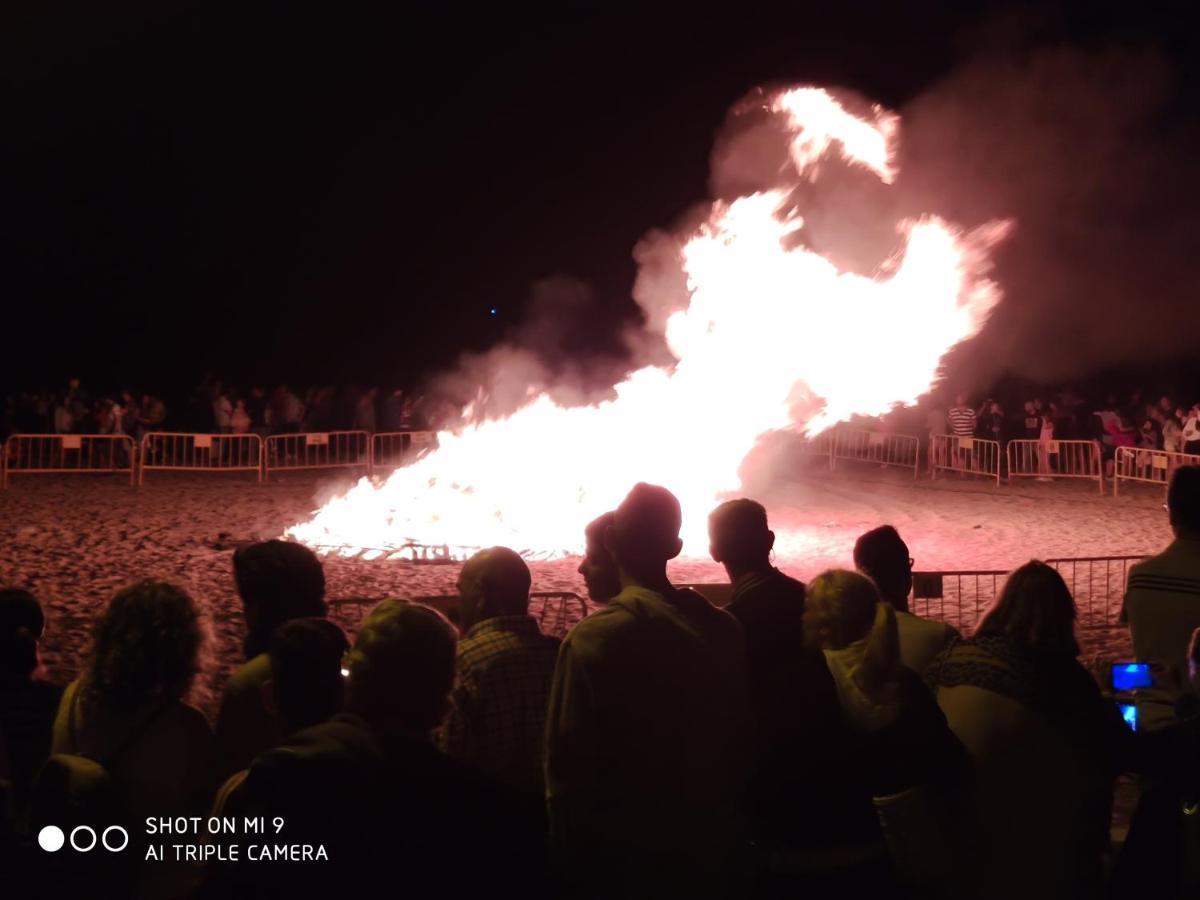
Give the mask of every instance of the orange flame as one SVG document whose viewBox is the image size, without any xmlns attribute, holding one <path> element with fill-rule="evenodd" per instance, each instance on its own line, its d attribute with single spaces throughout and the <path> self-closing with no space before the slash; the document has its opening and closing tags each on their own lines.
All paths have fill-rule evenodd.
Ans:
<svg viewBox="0 0 1200 900">
<path fill-rule="evenodd" d="M 366 478 L 286 533 L 297 541 L 338 552 L 391 551 L 409 542 L 462 547 L 500 545 L 551 555 L 579 551 L 586 522 L 616 505 L 636 481 L 660 482 L 678 494 L 685 512 L 685 552 L 704 552 L 704 516 L 723 493 L 737 489 L 739 465 L 763 434 L 788 427 L 815 434 L 855 414 L 876 415 L 914 401 L 934 383 L 942 355 L 980 330 L 1001 294 L 987 276 L 990 248 L 1007 233 L 1008 223 L 996 223 L 966 234 L 933 216 L 901 224 L 901 246 L 884 275 L 872 278 L 841 271 L 827 259 L 793 240 L 803 221 L 786 207 L 787 190 L 780 188 L 713 205 L 708 219 L 683 246 L 680 263 L 689 283 L 690 303 L 667 321 L 666 339 L 678 361 L 672 369 L 643 367 L 615 387 L 616 398 L 593 406 L 562 407 L 543 394 L 509 417 L 439 434 L 439 449 L 376 485 Z M 778 93 L 769 108 L 787 119 L 796 179 L 815 178 L 816 167 L 837 145 L 841 158 L 891 183 L 898 118 L 876 106 L 870 119 L 855 117 L 823 89 L 804 88 Z M 821 401 L 802 414 L 794 401 L 800 394 Z"/>
</svg>

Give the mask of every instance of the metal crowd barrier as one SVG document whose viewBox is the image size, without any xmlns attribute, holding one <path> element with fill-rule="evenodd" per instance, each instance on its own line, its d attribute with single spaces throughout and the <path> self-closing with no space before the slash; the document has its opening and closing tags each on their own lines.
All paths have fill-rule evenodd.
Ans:
<svg viewBox="0 0 1200 900">
<path fill-rule="evenodd" d="M 967 633 L 973 630 L 1002 589 L 1009 572 L 1005 570 L 979 570 L 975 571 L 922 571 L 913 573 L 913 590 L 909 608 L 914 614 L 943 621 Z M 1081 628 L 1110 628 L 1118 625 L 1129 568 L 1145 556 L 1122 556 L 1048 559 L 1044 561 L 1062 575 L 1075 600 Z"/>
<path fill-rule="evenodd" d="M 837 459 L 873 463 L 882 467 L 893 466 L 912 469 L 914 479 L 918 476 L 920 440 L 912 436 L 856 429 L 840 429 L 833 435 L 831 462 L 831 469 Z"/>
<path fill-rule="evenodd" d="M 980 475 L 994 479 L 1000 485 L 1000 443 L 992 440 L 953 435 L 930 435 L 930 461 L 931 477 L 936 478 L 938 470 L 958 472 L 962 474 Z"/>
<path fill-rule="evenodd" d="M 258 481 L 262 481 L 262 439 L 256 434 L 216 434 L 149 432 L 142 438 L 139 483 L 144 483 L 146 471 L 215 472 L 254 472 Z"/>
<path fill-rule="evenodd" d="M 295 433 L 273 435 L 267 438 L 265 444 L 264 467 L 265 477 L 269 478 L 272 471 L 362 467 L 370 472 L 370 435 L 365 430 Z"/>
<path fill-rule="evenodd" d="M 436 433 L 431 431 L 404 431 L 400 432 L 382 432 L 372 435 L 370 449 L 370 463 L 372 471 L 383 468 L 396 468 L 415 461 L 436 446 Z"/>
<path fill-rule="evenodd" d="M 1181 466 L 1200 465 L 1200 455 L 1189 454 L 1139 448 L 1120 447 L 1115 450 L 1113 481 L 1113 495 L 1118 496 L 1120 481 L 1126 481 L 1148 483 L 1166 486 L 1173 471 Z"/>
<path fill-rule="evenodd" d="M 16 474 L 119 474 L 128 473 L 131 485 L 135 484 L 137 465 L 136 442 L 126 434 L 12 434 L 0 449 L 0 488 L 7 488 L 9 476 Z"/>
<path fill-rule="evenodd" d="M 1104 491 L 1100 445 L 1097 441 L 1075 440 L 1055 440 L 1043 441 L 1027 439 L 1010 440 L 1006 446 L 1008 478 L 1029 477 L 1049 479 L 1083 479 L 1096 481 L 1100 492 Z"/>
</svg>

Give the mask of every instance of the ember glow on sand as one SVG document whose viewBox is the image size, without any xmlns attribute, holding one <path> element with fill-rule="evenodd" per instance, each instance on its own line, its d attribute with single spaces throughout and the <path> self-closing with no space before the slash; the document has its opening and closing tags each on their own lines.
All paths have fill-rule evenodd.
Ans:
<svg viewBox="0 0 1200 900">
<path fill-rule="evenodd" d="M 993 223 L 968 234 L 933 216 L 899 223 L 898 250 L 873 278 L 843 271 L 796 239 L 804 211 L 793 207 L 792 187 L 820 179 L 823 166 L 834 161 L 863 168 L 888 185 L 894 179 L 899 117 L 876 106 L 857 117 L 821 88 L 799 88 L 774 94 L 765 107 L 786 124 L 791 165 L 773 189 L 712 205 L 707 221 L 682 241 L 679 263 L 687 279 L 690 303 L 667 320 L 666 338 L 677 364 L 639 369 L 615 387 L 615 398 L 592 406 L 562 407 L 544 393 L 510 416 L 438 434 L 438 449 L 379 484 L 364 478 L 343 495 L 330 500 L 308 520 L 289 529 L 286 535 L 320 549 L 346 554 L 391 552 L 411 543 L 465 548 L 502 544 L 541 556 L 579 552 L 586 522 L 616 505 L 638 480 L 667 485 L 680 499 L 685 513 L 685 555 L 706 553 L 705 516 L 716 502 L 739 487 L 738 466 L 764 434 L 785 428 L 815 434 L 855 414 L 876 415 L 916 400 L 936 379 L 940 359 L 956 344 L 977 334 L 1001 295 L 987 276 L 990 249 L 1007 233 L 1008 223 Z"/>
</svg>

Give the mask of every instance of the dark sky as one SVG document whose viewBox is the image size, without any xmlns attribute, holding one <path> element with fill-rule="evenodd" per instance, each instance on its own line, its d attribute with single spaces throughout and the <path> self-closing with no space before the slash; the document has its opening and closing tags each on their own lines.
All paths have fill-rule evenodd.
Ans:
<svg viewBox="0 0 1200 900">
<path fill-rule="evenodd" d="M 634 316 L 632 245 L 652 226 L 665 226 L 706 195 L 712 138 L 732 104 L 757 84 L 787 81 L 846 85 L 888 105 L 900 107 L 959 66 L 983 35 L 1035 27 L 1038 41 L 1150 43 L 1180 65 L 1186 91 L 1195 41 L 1166 6 L 1088 4 L 1037 15 L 960 2 L 868 3 L 672 5 L 566 2 L 533 10 L 514 3 L 486 13 L 460 2 L 388 4 L 375 11 L 260 3 L 162 3 L 118 10 L 109 4 L 6 3 L 0 19 L 3 119 L 0 123 L 0 206 L 1 388 L 57 384 L 71 372 L 100 387 L 192 384 L 208 369 L 237 381 L 402 380 L 452 364 L 461 349 L 487 347 L 520 320 L 533 283 L 563 273 L 592 284 L 596 298 L 578 324 L 589 333 L 610 334 Z"/>
</svg>

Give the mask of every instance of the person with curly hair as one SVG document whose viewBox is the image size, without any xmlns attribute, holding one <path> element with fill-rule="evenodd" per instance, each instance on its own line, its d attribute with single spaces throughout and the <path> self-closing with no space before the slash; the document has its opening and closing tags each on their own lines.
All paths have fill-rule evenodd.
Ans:
<svg viewBox="0 0 1200 900">
<path fill-rule="evenodd" d="M 204 715 L 186 701 L 205 658 L 208 640 L 207 626 L 200 605 L 181 588 L 165 582 L 144 580 L 117 592 L 95 625 L 91 652 L 82 675 L 66 687 L 54 725 L 52 753 L 85 757 L 105 767 L 133 821 L 149 816 L 183 814 L 202 809 L 210 762 L 211 732 Z"/>
</svg>

